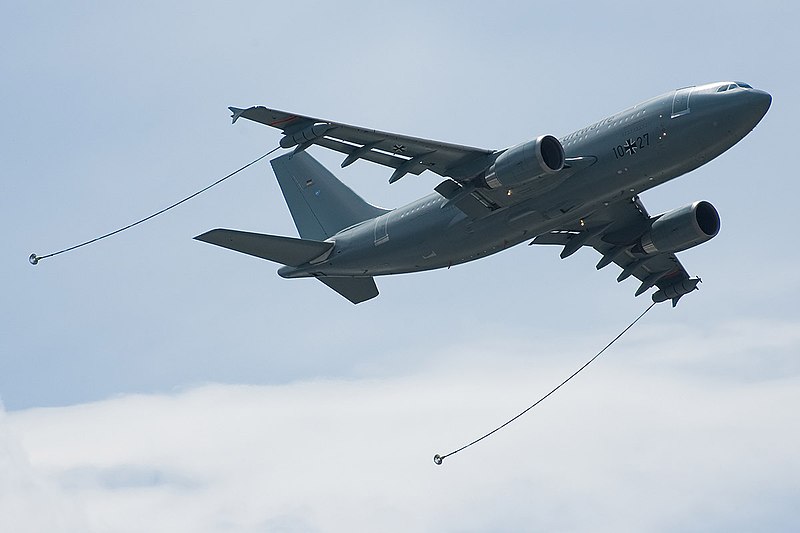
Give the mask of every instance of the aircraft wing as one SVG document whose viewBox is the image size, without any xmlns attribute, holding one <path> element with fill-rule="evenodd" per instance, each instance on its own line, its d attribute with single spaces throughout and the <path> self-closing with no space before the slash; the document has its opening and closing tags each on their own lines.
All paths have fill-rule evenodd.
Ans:
<svg viewBox="0 0 800 533">
<path fill-rule="evenodd" d="M 384 132 L 256 106 L 245 109 L 230 107 L 233 122 L 243 117 L 281 130 L 284 135 L 280 143 L 283 148 L 295 147 L 300 151 L 314 144 L 346 154 L 342 168 L 359 159 L 364 159 L 395 169 L 388 182 L 393 183 L 408 173 L 418 175 L 427 169 L 443 177 L 450 177 L 458 181 L 470 178 L 488 166 L 494 151 Z"/>
<path fill-rule="evenodd" d="M 613 262 L 623 269 L 616 281 L 620 282 L 632 275 L 642 282 L 635 295 L 638 296 L 654 286 L 659 289 L 653 296 L 654 301 L 664 301 L 671 298 L 674 306 L 681 296 L 697 288 L 700 278 L 691 278 L 674 253 L 663 253 L 645 254 L 636 248 L 640 238 L 650 229 L 651 218 L 637 196 L 631 199 L 613 203 L 593 213 L 582 220 L 577 220 L 563 228 L 537 236 L 530 244 L 548 244 L 565 246 L 560 257 L 565 258 L 571 255 L 583 246 L 591 246 L 603 256 L 596 266 L 598 270 Z"/>
</svg>

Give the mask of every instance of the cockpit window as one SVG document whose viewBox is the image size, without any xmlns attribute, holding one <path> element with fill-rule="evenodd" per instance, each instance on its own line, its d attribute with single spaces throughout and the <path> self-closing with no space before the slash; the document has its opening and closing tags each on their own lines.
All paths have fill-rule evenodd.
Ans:
<svg viewBox="0 0 800 533">
<path fill-rule="evenodd" d="M 753 87 L 746 83 L 742 82 L 734 82 L 736 83 L 731 83 L 727 85 L 720 86 L 717 90 L 717 92 L 723 92 L 729 90 L 733 90 L 739 88 L 753 89 L 751 88 Z"/>
</svg>

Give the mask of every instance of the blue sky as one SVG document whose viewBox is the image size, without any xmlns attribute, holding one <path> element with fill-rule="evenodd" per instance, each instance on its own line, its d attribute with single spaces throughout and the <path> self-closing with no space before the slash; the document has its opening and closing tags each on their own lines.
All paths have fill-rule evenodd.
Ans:
<svg viewBox="0 0 800 533">
<path fill-rule="evenodd" d="M 4 8 L 0 96 L 7 103 L 0 135 L 4 302 L 0 309 L 0 521 L 52 530 L 128 530 L 133 516 L 150 530 L 203 530 L 186 516 L 201 508 L 207 531 L 370 529 L 397 529 L 399 517 L 417 513 L 410 530 L 559 529 L 567 531 L 637 529 L 787 529 L 798 520 L 800 426 L 791 407 L 800 401 L 800 322 L 794 220 L 799 189 L 791 164 L 800 110 L 796 101 L 798 37 L 791 23 L 800 13 L 792 2 L 632 5 L 567 2 L 538 7 L 521 2 L 286 4 L 30 3 Z M 274 265 L 191 240 L 214 226 L 295 236 L 293 224 L 266 160 L 184 206 L 116 237 L 30 267 L 29 253 L 47 254 L 132 222 L 209 184 L 275 146 L 276 131 L 243 120 L 231 127 L 227 106 L 263 105 L 375 128 L 486 148 L 501 148 L 546 133 L 562 135 L 676 86 L 739 78 L 773 94 L 773 107 L 755 131 L 727 153 L 693 173 L 642 195 L 651 214 L 703 199 L 713 202 L 723 218 L 719 237 L 680 256 L 687 269 L 705 282 L 675 309 L 660 305 L 623 341 L 534 414 L 435 471 L 430 456 L 461 445 L 528 405 L 590 357 L 645 307 L 647 297 L 634 298 L 635 279 L 616 284 L 616 271 L 595 271 L 596 253 L 585 249 L 563 262 L 554 248 L 517 247 L 490 258 L 444 271 L 377 279 L 381 297 L 355 307 L 314 280 L 281 280 Z M 363 161 L 339 171 L 339 157 L 315 149 L 313 154 L 368 200 L 391 208 L 428 193 L 439 181 L 427 174 L 387 185 L 387 170 Z"/>
</svg>

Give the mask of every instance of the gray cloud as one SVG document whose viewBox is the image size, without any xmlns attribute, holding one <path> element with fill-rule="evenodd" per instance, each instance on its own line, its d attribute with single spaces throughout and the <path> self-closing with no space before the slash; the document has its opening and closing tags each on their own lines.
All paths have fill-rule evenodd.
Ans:
<svg viewBox="0 0 800 533">
<path fill-rule="evenodd" d="M 117 490 L 171 486 L 182 489 L 190 489 L 197 484 L 178 473 L 150 467 L 145 467 L 134 465 L 119 465 L 110 467 L 81 466 L 65 470 L 59 474 L 57 481 L 60 486 L 69 491 L 82 490 L 93 488 L 101 490 Z"/>
</svg>

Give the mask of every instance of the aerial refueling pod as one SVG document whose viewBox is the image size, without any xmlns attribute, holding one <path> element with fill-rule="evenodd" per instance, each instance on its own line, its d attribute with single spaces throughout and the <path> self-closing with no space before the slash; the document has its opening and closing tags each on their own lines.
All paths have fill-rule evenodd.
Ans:
<svg viewBox="0 0 800 533">
<path fill-rule="evenodd" d="M 663 289 L 656 291 L 652 296 L 653 302 L 658 303 L 663 302 L 669 299 L 673 299 L 673 307 L 682 296 L 697 289 L 697 285 L 701 281 L 700 278 L 689 278 L 682 281 L 666 287 Z"/>
<path fill-rule="evenodd" d="M 533 140 L 518 145 L 508 149 L 499 156 L 486 172 L 485 181 L 486 185 L 493 190 L 502 187 L 510 188 L 538 178 L 557 173 L 563 168 L 565 159 L 564 150 L 559 140 L 551 135 L 542 135 Z"/>
<path fill-rule="evenodd" d="M 632 251 L 643 254 L 670 253 L 680 252 L 700 244 L 709 240 L 718 234 L 720 227 L 720 219 L 717 211 L 712 204 L 706 201 L 697 201 L 691 204 L 660 215 L 653 220 L 651 227 L 641 238 Z"/>
<path fill-rule="evenodd" d="M 314 140 L 322 136 L 333 127 L 331 124 L 323 122 L 317 122 L 297 132 L 290 135 L 286 135 L 281 139 L 279 144 L 283 148 L 291 148 L 292 146 L 310 144 Z"/>
</svg>

